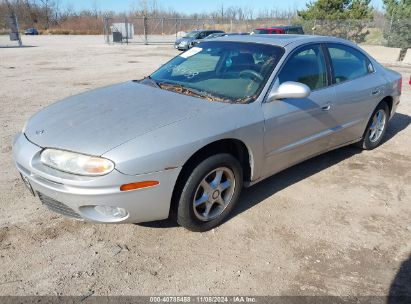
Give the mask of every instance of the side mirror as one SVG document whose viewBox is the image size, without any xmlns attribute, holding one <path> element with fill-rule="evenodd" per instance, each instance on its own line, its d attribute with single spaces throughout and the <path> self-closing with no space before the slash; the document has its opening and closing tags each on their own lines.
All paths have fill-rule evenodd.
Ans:
<svg viewBox="0 0 411 304">
<path fill-rule="evenodd" d="M 276 100 L 290 98 L 305 98 L 309 96 L 311 92 L 310 88 L 306 85 L 302 83 L 289 81 L 283 83 L 279 86 L 277 90 L 270 92 L 269 96 L 267 101 L 270 102 Z"/>
</svg>

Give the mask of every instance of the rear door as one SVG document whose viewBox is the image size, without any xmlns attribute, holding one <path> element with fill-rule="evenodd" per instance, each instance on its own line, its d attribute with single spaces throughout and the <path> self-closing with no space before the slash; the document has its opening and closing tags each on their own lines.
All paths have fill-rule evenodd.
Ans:
<svg viewBox="0 0 411 304">
<path fill-rule="evenodd" d="M 330 115 L 331 101 L 335 98 L 334 87 L 330 86 L 330 78 L 323 47 L 319 44 L 311 44 L 299 48 L 291 54 L 281 69 L 272 88 L 275 88 L 287 81 L 293 81 L 303 83 L 310 87 L 312 92 L 307 98 L 297 99 L 284 99 L 262 104 L 265 118 L 265 133 L 264 138 L 265 162 L 263 175 L 268 176 L 329 148 L 329 136 L 336 123 L 332 115 Z"/>
<path fill-rule="evenodd" d="M 369 60 L 362 52 L 344 44 L 332 43 L 328 43 L 327 46 L 332 72 L 332 83 L 336 90 L 336 94 L 332 104 L 332 111 L 337 123 L 334 134 L 330 139 L 331 146 L 337 146 L 360 138 L 364 131 L 369 118 L 375 107 L 382 98 L 384 87 L 384 78 L 375 73 L 372 64 Z"/>
</svg>

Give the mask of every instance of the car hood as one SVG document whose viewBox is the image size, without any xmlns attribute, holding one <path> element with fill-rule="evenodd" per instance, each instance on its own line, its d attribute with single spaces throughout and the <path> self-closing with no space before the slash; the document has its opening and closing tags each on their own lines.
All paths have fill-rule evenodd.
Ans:
<svg viewBox="0 0 411 304">
<path fill-rule="evenodd" d="M 64 99 L 41 110 L 28 121 L 24 131 L 28 139 L 37 145 L 43 147 L 50 147 L 95 155 L 100 155 L 134 138 L 149 132 L 201 114 L 210 111 L 216 111 L 228 104 L 211 102 L 201 99 L 129 81 L 125 83 L 98 89 Z"/>
</svg>

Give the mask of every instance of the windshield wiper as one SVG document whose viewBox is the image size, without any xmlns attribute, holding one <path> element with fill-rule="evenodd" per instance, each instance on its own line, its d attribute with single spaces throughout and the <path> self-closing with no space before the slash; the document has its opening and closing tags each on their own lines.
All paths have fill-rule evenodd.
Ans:
<svg viewBox="0 0 411 304">
<path fill-rule="evenodd" d="M 138 82 L 152 86 L 158 88 L 160 88 L 159 83 L 153 79 L 152 80 L 151 76 L 147 76 L 140 80 L 133 80 L 134 82 Z"/>
<path fill-rule="evenodd" d="M 186 95 L 198 97 L 206 99 L 209 101 L 223 101 L 227 102 L 228 101 L 224 99 L 216 96 L 214 96 L 207 92 L 203 92 L 196 89 L 185 87 L 180 84 L 176 83 L 163 82 L 159 82 L 158 85 L 160 88 L 177 92 L 178 93 L 184 94 Z"/>
</svg>

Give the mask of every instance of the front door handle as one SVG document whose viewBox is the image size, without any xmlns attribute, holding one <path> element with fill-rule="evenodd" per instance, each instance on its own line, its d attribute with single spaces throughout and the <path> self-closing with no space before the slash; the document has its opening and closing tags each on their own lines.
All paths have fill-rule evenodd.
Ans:
<svg viewBox="0 0 411 304">
<path fill-rule="evenodd" d="M 322 107 L 321 109 L 324 111 L 329 111 L 331 109 L 331 105 L 329 102 L 327 105 Z"/>
<path fill-rule="evenodd" d="M 372 91 L 372 95 L 377 95 L 381 92 L 380 89 L 375 89 L 377 90 Z"/>
</svg>

